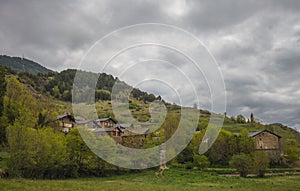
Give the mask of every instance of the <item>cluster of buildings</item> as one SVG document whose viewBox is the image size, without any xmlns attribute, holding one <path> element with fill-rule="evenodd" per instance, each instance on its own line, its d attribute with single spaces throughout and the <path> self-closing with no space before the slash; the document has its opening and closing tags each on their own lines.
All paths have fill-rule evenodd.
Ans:
<svg viewBox="0 0 300 191">
<path fill-rule="evenodd" d="M 128 145 L 131 147 L 138 148 L 142 146 L 149 130 L 148 128 L 139 127 L 135 127 L 131 124 L 121 124 L 111 118 L 104 118 L 92 120 L 76 119 L 68 113 L 57 117 L 59 124 L 62 128 L 62 131 L 67 135 L 71 129 L 76 126 L 83 126 L 89 129 L 93 132 L 98 135 L 107 135 L 113 138 L 116 142 L 121 144 L 125 146 Z M 255 144 L 256 150 L 264 152 L 268 155 L 271 160 L 275 161 L 280 162 L 281 156 L 281 136 L 267 130 L 261 130 L 263 131 L 249 133 L 249 136 L 254 140 Z"/>
<path fill-rule="evenodd" d="M 57 117 L 58 122 L 60 127 L 62 127 L 62 133 L 68 134 L 73 127 L 78 126 L 82 126 L 87 128 L 93 132 L 97 135 L 107 135 L 111 137 L 118 143 L 125 145 L 130 145 L 130 147 L 138 148 L 142 146 L 149 130 L 148 128 L 140 127 L 136 127 L 132 124 L 122 124 L 111 118 L 104 118 L 92 120 L 85 120 L 81 118 L 74 118 L 70 113 L 65 113 L 65 114 Z"/>
</svg>

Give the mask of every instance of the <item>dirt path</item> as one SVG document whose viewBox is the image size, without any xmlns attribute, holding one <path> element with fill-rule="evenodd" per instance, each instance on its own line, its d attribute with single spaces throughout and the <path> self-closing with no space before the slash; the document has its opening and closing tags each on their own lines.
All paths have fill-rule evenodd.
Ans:
<svg viewBox="0 0 300 191">
<path fill-rule="evenodd" d="M 265 176 L 269 176 L 280 175 L 300 175 L 300 172 L 282 172 L 280 173 L 266 173 Z M 239 174 L 219 174 L 219 176 L 223 176 L 226 177 L 226 176 L 230 177 L 239 176 Z M 250 174 L 246 177 L 256 177 L 256 174 Z"/>
</svg>

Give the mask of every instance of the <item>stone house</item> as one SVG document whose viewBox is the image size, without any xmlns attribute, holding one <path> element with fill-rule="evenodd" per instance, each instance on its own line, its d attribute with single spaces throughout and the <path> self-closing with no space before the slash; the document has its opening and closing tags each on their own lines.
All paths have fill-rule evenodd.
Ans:
<svg viewBox="0 0 300 191">
<path fill-rule="evenodd" d="M 257 132 L 252 132 L 248 134 L 253 138 L 255 144 L 256 150 L 264 152 L 267 154 L 271 161 L 276 162 L 280 162 L 281 152 L 281 136 L 278 135 L 270 131 L 266 130 L 264 130 Z"/>
</svg>

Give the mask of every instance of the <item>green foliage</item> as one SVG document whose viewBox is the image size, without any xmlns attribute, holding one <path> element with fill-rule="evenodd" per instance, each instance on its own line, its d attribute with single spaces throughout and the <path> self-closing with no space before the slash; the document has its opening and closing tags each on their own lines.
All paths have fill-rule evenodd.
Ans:
<svg viewBox="0 0 300 191">
<path fill-rule="evenodd" d="M 139 99 L 139 100 L 151 102 L 155 100 L 156 98 L 153 94 L 149 94 L 138 89 L 134 88 L 133 89 L 131 93 L 132 97 Z"/>
<path fill-rule="evenodd" d="M 163 138 L 164 140 L 168 140 L 173 134 L 177 129 L 177 128 L 179 125 L 180 120 L 180 116 L 176 115 L 178 114 L 173 113 L 166 115 L 166 119 L 162 125 L 163 133 Z"/>
<path fill-rule="evenodd" d="M 194 164 L 191 162 L 187 162 L 185 165 L 185 169 L 190 170 L 194 168 Z"/>
<path fill-rule="evenodd" d="M 253 123 L 255 122 L 254 116 L 252 112 L 250 115 L 250 122 Z"/>
<path fill-rule="evenodd" d="M 209 121 L 209 118 L 205 117 L 206 118 L 200 118 L 199 121 L 197 129 L 197 131 L 201 131 L 206 129 L 208 125 Z"/>
<path fill-rule="evenodd" d="M 57 85 L 55 87 L 54 85 L 53 92 L 53 96 L 56 98 L 60 98 L 60 91 Z"/>
<path fill-rule="evenodd" d="M 201 144 L 204 134 L 204 131 L 199 131 L 201 132 L 196 132 L 193 137 L 190 144 L 189 143 L 189 147 L 193 148 L 192 149 L 193 154 L 194 153 L 198 153 L 200 144 Z"/>
<path fill-rule="evenodd" d="M 91 100 L 91 95 L 95 95 L 95 100 L 111 100 L 111 94 L 113 86 L 116 92 L 121 91 L 125 89 L 131 89 L 131 87 L 115 78 L 111 75 L 103 73 L 99 74 L 89 72 L 79 71 L 73 69 L 69 69 L 59 73 L 55 73 L 50 77 L 50 81 L 44 85 L 45 91 L 49 92 L 53 97 L 66 101 L 72 101 L 72 93 L 75 75 L 80 76 L 81 82 L 77 81 L 76 84 L 80 91 L 76 91 L 77 95 L 74 95 L 77 101 L 81 101 L 85 102 Z M 152 102 L 157 98 L 153 94 L 149 94 L 138 89 L 134 88 L 133 89 L 130 95 L 134 98 L 146 102 Z M 116 87 L 116 82 L 121 86 L 119 90 L 117 85 Z"/>
<path fill-rule="evenodd" d="M 242 124 L 246 123 L 246 120 L 244 116 L 242 115 L 238 115 L 236 119 L 237 124 L 238 123 L 242 123 Z"/>
<path fill-rule="evenodd" d="M 64 177 L 60 174 L 66 161 L 66 151 L 65 147 L 64 138 L 62 134 L 53 132 L 53 129 L 46 128 L 39 130 L 24 126 L 20 121 L 16 121 L 14 125 L 9 126 L 8 131 L 8 146 L 10 154 L 10 159 L 8 163 L 9 171 L 11 176 L 23 177 L 48 178 L 57 178 Z"/>
<path fill-rule="evenodd" d="M 39 127 L 43 127 L 44 126 L 46 122 L 46 118 L 45 114 L 44 114 L 40 112 L 38 116 L 38 119 L 37 124 Z"/>
<path fill-rule="evenodd" d="M 299 161 L 300 150 L 295 139 L 287 139 L 283 144 L 285 157 L 287 158 L 289 163 L 293 163 L 297 161 Z"/>
<path fill-rule="evenodd" d="M 214 164 L 216 164 L 227 165 L 229 159 L 232 155 L 233 154 L 237 152 L 236 149 L 236 140 L 230 132 L 227 132 L 222 130 L 219 134 L 218 138 L 216 140 L 213 145 L 209 150 L 207 154 L 209 158 L 210 161 Z"/>
<path fill-rule="evenodd" d="M 253 141 L 251 137 L 249 137 L 248 132 L 249 131 L 245 130 L 241 131 L 239 135 L 232 134 L 232 133 L 227 131 L 221 130 L 218 136 L 218 137 L 212 146 L 207 152 L 206 154 L 209 159 L 209 160 L 214 167 L 214 165 L 221 166 L 228 166 L 229 161 L 233 155 L 240 153 L 252 154 L 255 150 L 255 146 Z M 190 144 L 189 145 L 194 153 L 197 153 L 202 139 L 203 139 L 204 131 L 202 131 L 195 134 Z"/>
<path fill-rule="evenodd" d="M 67 136 L 50 128 L 45 127 L 41 129 L 36 129 L 24 126 L 17 120 L 14 125 L 9 126 L 8 131 L 8 143 L 10 155 L 10 159 L 8 163 L 9 171 L 10 175 L 14 177 L 36 178 L 40 179 L 43 178 L 59 178 L 93 176 L 104 176 L 106 170 L 113 168 L 93 153 L 87 146 L 79 134 L 77 129 L 73 129 Z"/>
<path fill-rule="evenodd" d="M 37 117 L 37 105 L 36 100 L 31 94 L 29 90 L 16 79 L 17 78 L 12 77 L 7 80 L 7 89 L 6 93 L 4 97 L 4 110 L 3 115 L 7 117 L 8 123 L 12 125 L 16 119 L 18 119 L 23 122 L 21 123 L 23 124 L 30 127 L 35 126 L 36 121 L 35 120 Z"/>
<path fill-rule="evenodd" d="M 253 163 L 251 155 L 243 153 L 235 155 L 233 155 L 233 156 L 229 163 L 230 167 L 235 168 L 239 171 L 241 177 L 247 177 L 248 174 L 251 170 L 253 166 Z"/>
<path fill-rule="evenodd" d="M 6 118 L 2 116 L 4 108 L 4 98 L 6 90 L 5 72 L 5 69 L 2 67 L 0 67 L 0 147 L 4 144 L 6 144 L 6 132 L 7 122 Z"/>
<path fill-rule="evenodd" d="M 240 133 L 238 138 L 238 142 L 239 152 L 247 154 L 251 154 L 255 149 L 255 145 L 253 140 L 249 135 L 249 131 L 248 133 L 247 129 L 243 129 Z"/>
<path fill-rule="evenodd" d="M 261 151 L 257 151 L 255 152 L 254 153 L 253 159 L 254 163 L 254 169 L 258 177 L 264 177 L 265 174 L 267 169 L 269 166 L 270 161 L 268 157 L 265 153 L 266 152 Z"/>
<path fill-rule="evenodd" d="M 70 163 L 73 168 L 73 174 L 78 175 L 81 173 L 87 174 L 87 172 L 86 171 L 90 156 L 92 154 L 88 147 L 87 147 L 85 143 L 82 139 L 77 129 L 75 129 L 71 131 L 66 138 L 67 142 L 67 148 L 69 155 Z"/>
<path fill-rule="evenodd" d="M 186 163 L 193 162 L 193 153 L 191 148 L 190 147 L 186 147 L 182 152 L 178 154 L 177 158 L 177 162 L 180 163 Z"/>
<path fill-rule="evenodd" d="M 86 176 L 103 176 L 115 168 L 93 154 L 85 144 L 75 128 L 65 137 L 58 131 L 54 121 L 57 115 L 71 108 L 70 103 L 56 100 L 54 97 L 66 101 L 70 101 L 76 70 L 67 70 L 60 73 L 51 73 L 47 75 L 32 75 L 25 73 L 19 73 L 17 77 L 7 77 L 7 82 L 3 81 L 5 74 L 0 72 L 0 100 L 3 94 L 3 114 L 1 118 L 0 130 L 1 142 L 6 139 L 6 129 L 9 125 L 9 149 L 13 159 L 9 164 L 12 175 L 37 178 L 56 178 Z M 291 162 L 299 159 L 299 153 L 295 136 L 299 134 L 280 124 L 263 125 L 258 123 L 245 123 L 245 118 L 241 116 L 229 118 L 225 117 L 224 129 L 229 131 L 221 131 L 218 138 L 210 150 L 206 153 L 208 160 L 201 156 L 191 153 L 197 153 L 211 114 L 209 111 L 201 110 L 199 122 L 196 133 L 188 147 L 171 162 L 178 162 L 189 168 L 193 168 L 194 165 L 202 168 L 210 163 L 214 166 L 227 166 L 231 157 L 239 153 L 252 154 L 254 150 L 253 140 L 248 136 L 248 131 L 240 131 L 247 128 L 256 131 L 267 128 L 283 137 L 284 147 L 284 152 Z M 156 146 L 169 139 L 178 128 L 181 106 L 165 103 L 168 111 L 167 117 L 161 128 L 146 137 L 144 148 Z M 97 101 L 96 108 L 100 117 L 113 117 L 113 113 L 110 100 L 112 87 L 118 79 L 106 74 L 101 74 L 96 85 L 95 97 Z M 148 121 L 150 117 L 149 112 L 149 102 L 155 100 L 155 96 L 134 88 L 130 96 L 129 107 L 134 117 L 140 121 Z M 97 75 L 92 73 L 83 72 L 86 80 L 83 84 L 82 93 L 74 96 L 85 97 L 87 92 L 91 92 L 91 83 Z M 264 169 L 263 162 L 257 161 L 258 169 Z M 46 97 L 48 91 L 53 97 Z M 184 135 L 177 137 L 184 140 Z M 239 131 L 239 135 L 232 134 Z M 163 100 L 160 96 L 156 99 Z M 55 131 L 47 127 L 51 126 Z M 123 86 L 128 86 L 123 82 Z M 46 153 L 41 153 L 44 149 Z"/>
<path fill-rule="evenodd" d="M 3 102 L 4 96 L 6 91 L 6 87 L 5 74 L 6 72 L 4 68 L 2 67 L 0 67 L 0 116 L 2 116 L 3 110 L 4 109 Z"/>
<path fill-rule="evenodd" d="M 1 147 L 4 147 L 7 143 L 6 131 L 8 124 L 9 126 L 7 118 L 4 116 L 0 116 L 0 150 L 1 152 Z"/>
<path fill-rule="evenodd" d="M 208 168 L 210 164 L 210 160 L 209 162 L 208 157 L 204 156 L 206 155 L 201 155 L 193 153 L 195 154 L 193 156 L 194 164 L 198 169 L 202 170 Z"/>
<path fill-rule="evenodd" d="M 4 55 L 0 55 L 0 65 L 8 67 L 19 72 L 26 72 L 31 74 L 35 74 L 35 75 L 39 73 L 46 74 L 52 72 L 52 71 L 46 68 L 35 62 L 24 58 L 25 59 L 23 59 L 19 57 L 12 57 Z"/>
<path fill-rule="evenodd" d="M 96 90 L 95 95 L 95 99 L 98 100 L 111 100 L 111 95 L 110 91 L 106 90 Z"/>
</svg>

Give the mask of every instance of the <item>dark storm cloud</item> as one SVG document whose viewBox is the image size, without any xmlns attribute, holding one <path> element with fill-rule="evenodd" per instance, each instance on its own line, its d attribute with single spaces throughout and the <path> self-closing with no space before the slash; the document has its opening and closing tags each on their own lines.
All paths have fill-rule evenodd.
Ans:
<svg viewBox="0 0 300 191">
<path fill-rule="evenodd" d="M 154 1 L 137 1 L 133 0 L 121 1 L 85 1 L 81 0 L 71 1 L 40 1 L 36 0 L 26 1 L 10 1 L 6 0 L 0 2 L 0 53 L 17 56 L 23 55 L 55 70 L 62 70 L 66 68 L 76 68 L 89 47 L 103 36 L 121 27 L 144 22 L 154 22 L 170 24 L 181 27 L 195 35 L 208 47 L 220 66 L 223 73 L 228 95 L 227 113 L 231 115 L 242 114 L 248 117 L 252 112 L 265 122 L 281 122 L 293 126 L 300 126 L 300 82 L 299 78 L 300 70 L 300 1 L 294 0 L 282 1 L 278 0 L 256 1 L 252 0 L 246 1 L 229 0 L 225 1 L 220 0 L 214 1 L 186 1 L 182 0 Z M 194 81 L 201 80 L 192 70 L 188 70 L 189 65 L 179 60 L 171 54 L 166 54 L 164 59 L 184 69 Z M 115 44 L 109 44 L 106 51 L 110 52 Z M 173 40 L 185 45 L 181 38 Z M 122 45 L 123 41 L 116 41 L 115 45 Z M 144 89 L 152 89 L 151 84 Z M 146 65 L 143 71 L 148 71 Z M 168 99 L 173 99 L 171 94 Z M 167 90 L 163 94 L 167 96 Z"/>
</svg>

